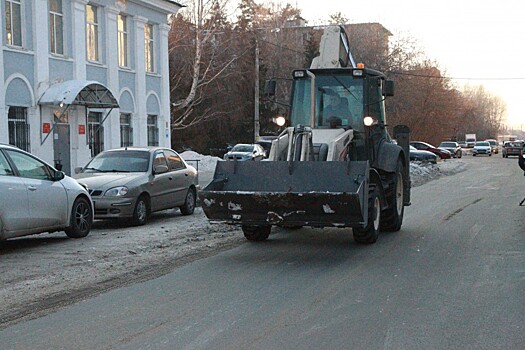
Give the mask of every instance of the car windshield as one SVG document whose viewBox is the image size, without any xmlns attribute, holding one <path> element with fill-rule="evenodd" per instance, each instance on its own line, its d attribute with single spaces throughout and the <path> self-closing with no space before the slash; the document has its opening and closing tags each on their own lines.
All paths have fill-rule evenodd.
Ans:
<svg viewBox="0 0 525 350">
<path fill-rule="evenodd" d="M 235 145 L 232 149 L 231 151 L 234 152 L 253 152 L 254 148 L 254 146 L 252 145 Z"/>
<path fill-rule="evenodd" d="M 489 146 L 491 145 L 487 142 L 476 142 L 476 146 Z"/>
<path fill-rule="evenodd" d="M 443 142 L 438 146 L 441 147 L 456 147 L 456 144 L 452 142 Z"/>
<path fill-rule="evenodd" d="M 114 151 L 102 153 L 98 155 L 81 171 L 87 173 L 90 172 L 148 172 L 149 158 L 150 153 L 146 151 L 136 151 L 124 150 L 122 151 Z"/>
</svg>

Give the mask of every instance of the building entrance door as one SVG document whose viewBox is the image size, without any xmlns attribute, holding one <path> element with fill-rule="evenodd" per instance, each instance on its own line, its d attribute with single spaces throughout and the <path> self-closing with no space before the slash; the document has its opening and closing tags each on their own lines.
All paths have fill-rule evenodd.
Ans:
<svg viewBox="0 0 525 350">
<path fill-rule="evenodd" d="M 53 131 L 54 157 L 54 166 L 59 170 L 63 170 L 69 177 L 71 174 L 71 169 L 70 154 L 71 150 L 70 139 L 70 126 L 68 122 L 67 114 L 60 115 L 60 120 L 55 114 L 55 126 Z"/>
</svg>

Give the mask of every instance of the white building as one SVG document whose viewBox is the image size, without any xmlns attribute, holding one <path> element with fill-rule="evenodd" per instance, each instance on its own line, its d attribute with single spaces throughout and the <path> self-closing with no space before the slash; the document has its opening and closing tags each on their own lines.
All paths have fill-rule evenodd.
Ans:
<svg viewBox="0 0 525 350">
<path fill-rule="evenodd" d="M 168 54 L 168 16 L 177 12 L 183 6 L 174 1 L 164 0 L 1 0 L 2 49 L 0 55 L 0 142 L 13 144 L 34 154 L 53 164 L 62 164 L 62 170 L 69 174 L 76 167 L 85 165 L 91 158 L 102 150 L 131 145 L 143 146 L 150 145 L 170 146 L 170 100 Z"/>
</svg>

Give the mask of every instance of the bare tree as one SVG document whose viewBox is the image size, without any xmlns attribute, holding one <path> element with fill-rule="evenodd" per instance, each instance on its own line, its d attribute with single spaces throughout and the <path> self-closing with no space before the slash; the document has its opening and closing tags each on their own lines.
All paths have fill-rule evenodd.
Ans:
<svg viewBox="0 0 525 350">
<path fill-rule="evenodd" d="M 231 75 L 233 71 L 230 69 L 238 58 L 236 54 L 231 54 L 231 26 L 225 16 L 225 10 L 228 0 L 192 0 L 188 5 L 184 12 L 173 19 L 169 42 L 169 52 L 172 65 L 171 81 L 172 101 L 172 129 L 183 129 L 210 119 L 216 118 L 221 115 L 221 110 L 215 109 L 210 106 L 199 109 L 205 99 L 212 97 L 207 89 L 219 80 Z"/>
</svg>

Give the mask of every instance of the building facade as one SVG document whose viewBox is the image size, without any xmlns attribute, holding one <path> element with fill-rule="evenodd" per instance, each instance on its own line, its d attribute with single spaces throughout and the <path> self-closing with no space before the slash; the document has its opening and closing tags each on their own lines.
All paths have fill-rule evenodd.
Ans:
<svg viewBox="0 0 525 350">
<path fill-rule="evenodd" d="M 1 0 L 2 49 L 0 53 L 0 143 L 10 143 L 28 151 L 71 174 L 74 168 L 83 166 L 95 155 L 104 150 L 124 146 L 170 145 L 170 100 L 168 54 L 168 17 L 180 9 L 182 5 L 169 0 Z"/>
</svg>

